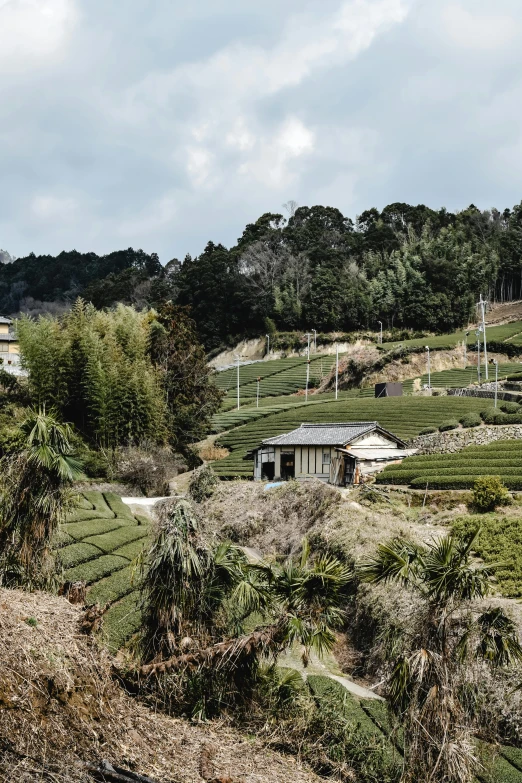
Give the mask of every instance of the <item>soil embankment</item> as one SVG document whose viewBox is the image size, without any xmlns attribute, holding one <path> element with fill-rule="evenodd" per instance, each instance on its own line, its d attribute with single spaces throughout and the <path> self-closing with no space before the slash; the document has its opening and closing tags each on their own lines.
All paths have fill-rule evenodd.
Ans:
<svg viewBox="0 0 522 783">
<path fill-rule="evenodd" d="M 95 640 L 79 632 L 81 611 L 62 598 L 41 593 L 0 590 L 0 781 L 23 783 L 45 780 L 72 783 L 93 783 L 85 764 L 105 760 L 114 765 L 148 776 L 159 783 L 194 783 L 208 779 L 228 781 L 232 783 L 315 783 L 320 779 L 299 765 L 295 759 L 268 750 L 259 742 L 219 724 L 196 725 L 156 713 L 126 694 L 111 675 L 112 658 L 100 649 Z M 210 757 L 213 778 L 201 777 L 202 759 Z"/>
</svg>

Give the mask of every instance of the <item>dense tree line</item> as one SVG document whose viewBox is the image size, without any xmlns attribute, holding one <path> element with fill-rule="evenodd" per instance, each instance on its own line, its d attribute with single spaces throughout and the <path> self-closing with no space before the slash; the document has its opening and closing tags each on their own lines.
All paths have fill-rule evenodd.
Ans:
<svg viewBox="0 0 522 783">
<path fill-rule="evenodd" d="M 246 227 L 234 248 L 209 243 L 198 257 L 173 260 L 162 266 L 157 255 L 131 249 L 100 257 L 93 253 L 61 253 L 58 257 L 32 255 L 0 266 L 0 312 L 52 312 L 59 302 L 66 307 L 79 294 L 98 307 L 109 307 L 118 302 L 139 307 L 157 307 L 168 300 L 189 307 L 207 351 L 242 336 L 258 335 L 268 329 L 288 330 L 314 328 L 320 331 L 374 329 L 380 319 L 387 327 L 411 327 L 442 332 L 463 325 L 470 317 L 479 292 L 499 301 L 522 298 L 522 204 L 511 209 L 482 211 L 473 206 L 457 213 L 398 203 L 383 208 L 366 210 L 353 221 L 334 208 L 320 206 L 296 208 L 288 218 L 268 212 Z"/>
<path fill-rule="evenodd" d="M 220 405 L 221 394 L 211 381 L 203 348 L 198 341 L 194 323 L 183 308 L 167 303 L 158 311 L 140 311 L 121 303 L 111 310 L 100 310 L 79 298 L 68 313 L 61 316 L 43 315 L 35 319 L 23 315 L 17 325 L 23 364 L 29 372 L 28 390 L 31 401 L 39 408 L 55 411 L 63 421 L 70 422 L 89 444 L 106 449 L 146 443 L 169 444 L 175 452 L 185 453 L 189 445 L 206 435 L 210 419 Z"/>
</svg>

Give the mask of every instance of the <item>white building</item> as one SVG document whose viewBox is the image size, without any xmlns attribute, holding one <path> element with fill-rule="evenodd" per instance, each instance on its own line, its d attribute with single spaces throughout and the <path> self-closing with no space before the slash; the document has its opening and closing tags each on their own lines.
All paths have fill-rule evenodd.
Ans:
<svg viewBox="0 0 522 783">
<path fill-rule="evenodd" d="M 359 483 L 362 477 L 380 471 L 387 463 L 398 462 L 414 453 L 415 449 L 407 449 L 406 443 L 380 426 L 377 422 L 350 422 L 352 423 L 305 424 L 286 434 L 267 439 L 249 454 L 254 460 L 254 480 L 287 480 L 295 478 L 299 480 L 314 477 L 332 484 L 343 486 Z"/>
</svg>

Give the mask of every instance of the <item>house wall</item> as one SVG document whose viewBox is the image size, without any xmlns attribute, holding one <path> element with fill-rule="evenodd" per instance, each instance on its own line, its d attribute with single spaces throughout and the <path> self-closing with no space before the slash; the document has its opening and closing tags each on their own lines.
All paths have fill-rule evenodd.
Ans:
<svg viewBox="0 0 522 783">
<path fill-rule="evenodd" d="M 353 441 L 348 448 L 354 446 L 358 446 L 366 448 L 375 446 L 375 447 L 398 448 L 398 444 L 394 441 L 378 433 L 374 432 L 362 436 L 358 439 Z"/>
<path fill-rule="evenodd" d="M 295 478 L 299 480 L 301 478 L 315 477 L 323 480 L 328 481 L 330 473 L 330 463 L 335 451 L 330 446 L 312 446 L 306 447 L 295 447 Z M 323 463 L 323 455 L 328 455 L 330 458 L 330 462 Z"/>
</svg>

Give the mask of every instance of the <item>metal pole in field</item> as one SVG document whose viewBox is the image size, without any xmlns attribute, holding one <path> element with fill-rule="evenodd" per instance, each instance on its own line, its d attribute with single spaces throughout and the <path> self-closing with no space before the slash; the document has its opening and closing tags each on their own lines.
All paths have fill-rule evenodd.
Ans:
<svg viewBox="0 0 522 783">
<path fill-rule="evenodd" d="M 267 356 L 270 352 L 270 335 L 268 334 L 266 334 L 267 342 Z"/>
<path fill-rule="evenodd" d="M 426 346 L 427 354 L 427 359 L 428 379 L 428 388 L 431 389 L 431 377 L 430 356 L 430 350 L 429 346 Z"/>
<path fill-rule="evenodd" d="M 338 397 L 338 384 L 339 362 L 339 349 L 337 344 L 336 346 L 336 361 L 335 382 L 335 398 L 337 401 Z"/>
<path fill-rule="evenodd" d="M 259 401 L 260 383 L 261 377 L 258 377 L 257 380 L 257 397 L 256 406 L 258 409 L 259 405 Z"/>
<path fill-rule="evenodd" d="M 382 344 L 383 340 L 383 325 L 381 321 L 378 321 L 376 322 L 380 324 L 380 336 L 379 343 Z"/>
<path fill-rule="evenodd" d="M 237 367 L 237 409 L 241 408 L 240 407 L 240 379 L 239 375 L 240 357 L 236 355 Z"/>
<path fill-rule="evenodd" d="M 498 360 L 494 359 L 493 362 L 495 365 L 495 387 L 494 404 L 495 409 L 497 406 L 497 401 L 498 379 Z"/>
<path fill-rule="evenodd" d="M 308 339 L 307 346 L 307 351 L 306 374 L 306 379 L 305 396 L 306 401 L 308 397 L 309 376 L 310 362 L 310 342 L 311 334 L 309 333 L 306 335 Z"/>
<path fill-rule="evenodd" d="M 477 371 L 478 383 L 480 384 L 481 380 L 480 361 L 480 339 L 481 327 L 479 327 L 476 332 L 477 340 Z"/>
<path fill-rule="evenodd" d="M 480 294 L 480 298 L 479 305 L 481 309 L 481 320 L 483 336 L 483 347 L 484 353 L 485 371 L 485 375 L 487 381 L 488 379 L 488 370 L 487 347 L 486 334 L 485 311 L 485 306 L 487 303 L 487 301 L 483 300 L 482 294 Z"/>
<path fill-rule="evenodd" d="M 311 329 L 314 334 L 314 353 L 317 353 L 317 333 L 315 329 Z"/>
</svg>

